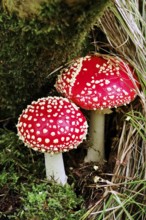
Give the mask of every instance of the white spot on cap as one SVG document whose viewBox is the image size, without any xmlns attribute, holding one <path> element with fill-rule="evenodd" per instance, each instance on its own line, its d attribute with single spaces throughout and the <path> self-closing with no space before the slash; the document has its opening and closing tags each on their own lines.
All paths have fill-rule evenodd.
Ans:
<svg viewBox="0 0 146 220">
<path fill-rule="evenodd" d="M 108 86 L 107 91 L 112 91 L 112 89 L 113 88 L 109 87 Z"/>
<path fill-rule="evenodd" d="M 42 141 L 42 138 L 38 137 L 40 138 L 37 138 L 37 141 L 40 142 Z"/>
<path fill-rule="evenodd" d="M 124 90 L 123 89 L 123 93 L 126 95 L 128 95 L 128 92 Z"/>
<path fill-rule="evenodd" d="M 95 84 L 99 84 L 100 82 L 100 80 L 95 80 Z"/>
<path fill-rule="evenodd" d="M 101 66 L 98 64 L 96 64 L 96 68 L 99 68 Z"/>
<path fill-rule="evenodd" d="M 74 121 L 73 120 L 71 124 L 74 125 L 77 123 Z"/>
<path fill-rule="evenodd" d="M 23 133 L 24 131 L 23 126 L 20 131 Z"/>
<path fill-rule="evenodd" d="M 81 95 L 84 95 L 85 93 L 85 91 L 83 89 L 81 92 Z"/>
<path fill-rule="evenodd" d="M 90 91 L 87 91 L 87 94 L 90 95 L 92 94 L 92 91 L 88 90 Z"/>
<path fill-rule="evenodd" d="M 110 99 L 114 99 L 114 95 L 110 95 L 112 96 L 109 96 Z"/>
<path fill-rule="evenodd" d="M 105 80 L 105 84 L 107 85 L 111 82 L 109 80 Z"/>
<path fill-rule="evenodd" d="M 39 102 L 39 105 L 45 105 L 45 102 Z"/>
<path fill-rule="evenodd" d="M 53 143 L 58 143 L 60 141 L 57 139 L 55 139 L 54 138 Z"/>
<path fill-rule="evenodd" d="M 43 118 L 42 117 L 42 121 L 45 121 L 47 119 Z"/>
<path fill-rule="evenodd" d="M 54 117 L 57 117 L 58 115 L 58 113 L 53 114 Z"/>
<path fill-rule="evenodd" d="M 32 116 L 29 116 L 28 120 L 31 120 L 32 118 Z"/>
<path fill-rule="evenodd" d="M 49 131 L 45 128 L 44 127 L 43 132 L 44 134 L 48 132 Z"/>
<path fill-rule="evenodd" d="M 90 83 L 86 83 L 86 84 L 89 88 L 91 85 Z"/>
<path fill-rule="evenodd" d="M 36 126 L 39 127 L 42 125 L 39 123 L 37 123 Z"/>
<path fill-rule="evenodd" d="M 50 141 L 49 137 L 48 139 L 47 137 L 45 140 L 45 143 L 49 143 Z"/>
<path fill-rule="evenodd" d="M 79 133 L 79 129 L 75 128 L 75 133 Z"/>
<path fill-rule="evenodd" d="M 52 112 L 52 109 L 48 109 L 47 112 L 50 113 Z"/>
<path fill-rule="evenodd" d="M 98 101 L 98 97 L 94 97 L 93 100 L 93 101 L 97 102 Z"/>
<path fill-rule="evenodd" d="M 55 136 L 55 132 L 51 132 L 51 134 L 50 132 L 51 136 Z"/>
<path fill-rule="evenodd" d="M 53 145 L 49 145 L 50 149 L 51 148 L 55 147 Z"/>
<path fill-rule="evenodd" d="M 28 125 L 25 123 L 23 123 L 23 127 L 26 127 Z"/>
<path fill-rule="evenodd" d="M 64 132 L 64 128 L 62 128 L 64 127 L 60 128 L 60 131 Z"/>
<path fill-rule="evenodd" d="M 17 126 L 17 127 L 21 127 L 23 125 L 21 121 Z"/>
<path fill-rule="evenodd" d="M 104 83 L 100 83 L 100 86 L 104 86 Z"/>
</svg>

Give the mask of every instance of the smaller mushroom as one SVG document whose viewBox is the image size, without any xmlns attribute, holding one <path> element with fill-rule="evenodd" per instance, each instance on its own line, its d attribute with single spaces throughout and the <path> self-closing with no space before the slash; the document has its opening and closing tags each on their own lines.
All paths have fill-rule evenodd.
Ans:
<svg viewBox="0 0 146 220">
<path fill-rule="evenodd" d="M 76 148 L 85 138 L 87 133 L 87 123 L 86 119 L 82 113 L 76 105 L 72 103 L 67 99 L 62 97 L 49 97 L 45 98 L 41 98 L 36 101 L 33 101 L 22 113 L 19 118 L 17 126 L 18 134 L 19 138 L 23 141 L 26 146 L 36 151 L 39 151 L 45 154 L 46 175 L 49 180 L 52 178 L 59 183 L 66 184 L 67 178 L 65 172 L 64 165 L 62 157 L 62 153 Z"/>
<path fill-rule="evenodd" d="M 112 56 L 94 55 L 83 57 L 78 59 L 74 62 L 67 68 L 63 69 L 56 82 L 55 86 L 58 92 L 59 92 L 79 106 L 84 109 L 91 110 L 90 126 L 89 131 L 89 135 L 91 143 L 91 146 L 88 150 L 85 162 L 95 161 L 96 162 L 102 163 L 105 158 L 104 151 L 104 126 L 105 114 L 110 113 L 112 108 L 116 108 L 120 106 L 128 104 L 136 97 L 139 84 L 136 77 L 133 69 L 124 61 Z"/>
</svg>

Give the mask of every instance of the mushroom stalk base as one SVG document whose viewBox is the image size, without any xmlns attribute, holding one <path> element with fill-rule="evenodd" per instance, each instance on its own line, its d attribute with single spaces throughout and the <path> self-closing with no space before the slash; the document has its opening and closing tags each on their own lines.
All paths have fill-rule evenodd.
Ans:
<svg viewBox="0 0 146 220">
<path fill-rule="evenodd" d="M 84 161 L 87 162 L 95 162 L 102 163 L 105 158 L 104 145 L 104 130 L 105 116 L 103 112 L 98 113 L 100 112 L 97 110 L 91 112 L 90 121 L 90 127 L 89 132 L 90 142 L 91 146 L 89 148 L 87 152 L 87 156 L 86 156 Z"/>
<path fill-rule="evenodd" d="M 54 180 L 58 183 L 64 185 L 67 183 L 67 177 L 65 173 L 64 165 L 63 160 L 62 153 L 60 153 L 52 155 L 48 153 L 45 153 L 45 162 L 46 172 L 46 176 L 48 180 Z"/>
</svg>

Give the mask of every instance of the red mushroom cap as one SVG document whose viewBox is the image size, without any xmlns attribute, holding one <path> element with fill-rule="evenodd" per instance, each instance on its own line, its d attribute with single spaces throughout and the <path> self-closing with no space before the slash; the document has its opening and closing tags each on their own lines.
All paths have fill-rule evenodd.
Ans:
<svg viewBox="0 0 146 220">
<path fill-rule="evenodd" d="M 66 151 L 75 148 L 82 142 L 85 137 L 87 133 L 87 124 L 86 120 L 84 116 L 77 106 L 69 101 L 65 98 L 59 97 L 48 97 L 46 98 L 42 98 L 32 102 L 30 106 L 29 104 L 26 109 L 22 113 L 19 118 L 17 126 L 18 134 L 19 138 L 25 143 L 25 145 L 35 150 L 43 152 L 52 152 L 56 153 Z"/>
<path fill-rule="evenodd" d="M 136 89 L 139 84 L 137 83 L 137 79 L 134 75 L 134 71 L 128 64 L 123 61 L 119 61 L 119 59 L 115 57 L 109 56 L 106 58 L 102 56 L 98 56 L 92 55 L 94 56 L 90 56 L 82 57 L 78 59 L 68 68 L 63 70 L 57 81 L 55 86 L 58 92 L 62 93 L 66 97 L 81 107 L 85 109 L 92 110 L 100 109 L 109 108 L 120 106 L 129 103 L 136 97 L 137 93 Z"/>
</svg>

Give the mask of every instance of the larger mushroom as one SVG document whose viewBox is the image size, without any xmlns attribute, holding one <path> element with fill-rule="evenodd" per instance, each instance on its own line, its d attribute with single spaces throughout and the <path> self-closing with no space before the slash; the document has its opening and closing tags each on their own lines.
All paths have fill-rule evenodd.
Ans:
<svg viewBox="0 0 146 220">
<path fill-rule="evenodd" d="M 104 114 L 111 112 L 109 109 L 128 104 L 136 97 L 137 93 L 138 84 L 137 79 L 132 68 L 124 61 L 112 56 L 92 55 L 88 56 L 82 57 L 76 60 L 67 68 L 63 70 L 59 76 L 55 85 L 58 92 L 59 92 L 82 108 L 89 110 L 92 110 L 91 113 L 90 127 L 89 134 L 91 142 L 91 147 L 89 147 L 85 160 L 86 162 L 95 161 L 101 163 L 105 159 L 104 152 L 104 122 L 105 118 Z"/>
<path fill-rule="evenodd" d="M 42 98 L 32 102 L 22 113 L 19 118 L 17 126 L 18 134 L 19 138 L 23 141 L 26 146 L 33 149 L 33 150 L 43 152 L 45 155 L 46 175 L 48 179 L 54 178 L 58 183 L 62 183 L 64 185 L 67 181 L 62 156 L 62 152 L 65 152 L 75 148 L 85 139 L 87 132 L 87 123 L 86 119 L 82 113 L 76 105 L 72 103 L 67 99 L 62 97 L 49 97 L 45 98 Z"/>
</svg>

